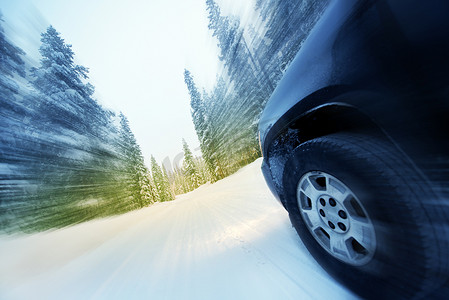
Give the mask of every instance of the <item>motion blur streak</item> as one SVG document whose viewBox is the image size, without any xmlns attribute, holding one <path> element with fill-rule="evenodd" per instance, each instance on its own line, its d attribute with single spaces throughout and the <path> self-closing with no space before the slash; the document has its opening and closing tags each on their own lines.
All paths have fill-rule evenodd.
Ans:
<svg viewBox="0 0 449 300">
<path fill-rule="evenodd" d="M 140 194 L 139 183 L 147 180 L 142 155 L 128 124 L 127 118 L 102 107 L 92 98 L 93 86 L 86 82 L 88 69 L 74 63 L 74 53 L 51 25 L 41 36 L 42 45 L 34 45 L 43 58 L 34 66 L 24 60 L 25 52 L 13 44 L 5 34 L 2 19 L 0 27 L 0 231 L 6 232 L 23 231 L 39 231 L 81 222 L 97 217 L 122 213 L 147 204 L 152 200 Z"/>
<path fill-rule="evenodd" d="M 119 216 L 80 224 L 65 229 L 0 241 L 0 299 L 133 299 L 181 299 L 192 300 L 203 299 L 236 300 L 259 299 L 318 299 L 357 300 L 356 296 L 333 280 L 314 260 L 302 244 L 289 223 L 287 214 L 270 193 L 264 182 L 260 169 L 261 161 L 259 160 L 215 184 L 203 186 L 187 194 L 178 196 L 177 200 L 158 204 Z"/>
<path fill-rule="evenodd" d="M 37 10 L 25 13 L 30 18 L 19 31 L 1 20 L 0 125 L 0 232 L 37 231 L 66 226 L 99 217 L 117 214 L 145 206 L 162 199 L 156 191 L 157 186 L 143 162 L 142 153 L 125 116 L 102 107 L 93 97 L 94 87 L 88 83 L 88 69 L 75 63 L 75 55 L 68 41 L 64 41 L 57 29 L 51 26 L 39 36 L 36 28 L 42 28 L 43 18 Z M 221 68 L 214 89 L 207 91 L 196 83 L 189 70 L 185 70 L 184 76 L 190 93 L 193 121 L 201 146 L 202 155 L 214 180 L 222 179 L 260 156 L 257 138 L 257 126 L 261 111 L 274 88 L 310 30 L 329 1 L 303 1 L 297 2 L 259 1 L 243 6 L 245 11 L 236 13 L 232 4 L 207 0 L 205 13 L 208 17 L 210 33 L 217 43 Z M 26 49 L 19 49 L 13 42 L 18 39 L 27 40 Z"/>
</svg>

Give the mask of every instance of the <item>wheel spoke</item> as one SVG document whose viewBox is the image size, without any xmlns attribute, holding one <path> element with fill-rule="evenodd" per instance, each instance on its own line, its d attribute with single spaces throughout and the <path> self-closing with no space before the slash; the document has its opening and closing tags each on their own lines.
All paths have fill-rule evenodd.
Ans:
<svg viewBox="0 0 449 300">
<path fill-rule="evenodd" d="M 328 194 L 333 195 L 334 195 L 336 198 L 338 194 L 338 199 L 347 199 L 345 198 L 349 195 L 348 194 L 347 188 L 346 188 L 341 184 L 337 181 L 329 177 L 325 177 L 327 178 L 327 185 L 326 183 L 327 190 L 326 190 Z"/>
<path fill-rule="evenodd" d="M 346 208 L 351 218 L 361 219 L 361 218 L 365 219 L 367 218 L 364 212 L 364 211 L 358 202 L 355 198 L 353 194 L 349 193 L 347 193 L 344 198 L 343 204 Z"/>
<path fill-rule="evenodd" d="M 302 211 L 305 216 L 306 217 L 309 224 L 308 225 L 311 230 L 315 230 L 317 228 L 322 225 L 322 222 L 315 210 L 304 210 Z"/>
<path fill-rule="evenodd" d="M 328 176 L 324 176 L 325 180 L 325 185 L 324 192 L 328 194 L 329 192 L 330 185 L 329 184 L 329 178 Z"/>
<path fill-rule="evenodd" d="M 311 199 L 316 199 L 319 197 L 320 193 L 320 191 L 318 191 L 312 183 L 309 177 L 308 176 L 306 183 L 307 181 L 306 187 L 301 187 L 301 189 L 304 193 L 305 195 Z"/>
<path fill-rule="evenodd" d="M 332 233 L 330 236 L 330 251 L 334 253 L 341 256 L 350 257 L 350 256 L 344 235 Z"/>
<path fill-rule="evenodd" d="M 367 219 L 357 218 L 351 218 L 350 220 L 351 224 L 350 231 L 347 233 L 369 252 L 372 248 L 374 243 L 375 243 L 373 233 L 369 223 Z"/>
</svg>

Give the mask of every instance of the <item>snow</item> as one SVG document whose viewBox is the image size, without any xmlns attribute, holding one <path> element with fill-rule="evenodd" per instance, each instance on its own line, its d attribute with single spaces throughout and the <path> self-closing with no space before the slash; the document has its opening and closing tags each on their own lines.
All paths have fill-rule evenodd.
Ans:
<svg viewBox="0 0 449 300">
<path fill-rule="evenodd" d="M 287 213 L 269 192 L 260 170 L 260 159 L 233 175 L 216 183 L 204 185 L 192 192 L 179 196 L 173 201 L 158 204 L 120 216 L 88 222 L 64 229 L 27 236 L 5 237 L 0 238 L 0 299 L 333 299 L 357 299 L 354 295 L 332 279 L 312 258 L 290 225 Z"/>
</svg>

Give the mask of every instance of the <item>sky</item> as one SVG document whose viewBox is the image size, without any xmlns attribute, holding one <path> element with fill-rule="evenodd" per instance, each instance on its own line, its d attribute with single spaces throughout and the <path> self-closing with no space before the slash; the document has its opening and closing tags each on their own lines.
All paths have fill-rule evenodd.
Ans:
<svg viewBox="0 0 449 300">
<path fill-rule="evenodd" d="M 184 67 L 190 70 L 200 88 L 211 89 L 215 82 L 216 74 L 219 68 L 217 43 L 207 27 L 208 23 L 205 0 L 132 0 L 128 1 L 98 0 L 0 0 L 0 7 L 5 21 L 4 26 L 9 37 L 31 57 L 38 58 L 39 34 L 51 23 L 68 44 L 72 44 L 76 63 L 89 68 L 89 81 L 97 88 L 94 97 L 105 106 L 117 112 L 122 111 L 128 118 L 132 129 L 141 148 L 147 165 L 152 154 L 160 163 L 168 158 L 171 162 L 182 150 L 182 137 L 186 140 L 192 150 L 198 148 L 199 144 L 190 115 L 190 100 L 183 76 Z"/>
</svg>

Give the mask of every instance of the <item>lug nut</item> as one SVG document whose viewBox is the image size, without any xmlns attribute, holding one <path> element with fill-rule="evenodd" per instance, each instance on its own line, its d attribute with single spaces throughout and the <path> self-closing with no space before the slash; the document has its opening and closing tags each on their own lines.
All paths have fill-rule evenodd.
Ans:
<svg viewBox="0 0 449 300">
<path fill-rule="evenodd" d="M 325 213 L 321 208 L 319 212 L 322 217 L 325 217 Z"/>
<path fill-rule="evenodd" d="M 336 201 L 332 198 L 329 199 L 329 203 L 332 207 L 336 206 Z"/>
<path fill-rule="evenodd" d="M 338 225 L 338 226 L 342 231 L 346 231 L 346 227 L 343 223 L 339 222 Z"/>
<path fill-rule="evenodd" d="M 347 215 L 345 211 L 341 210 L 338 212 L 338 214 L 342 219 L 346 219 L 347 217 Z"/>
<path fill-rule="evenodd" d="M 331 229 L 335 229 L 335 225 L 331 222 L 329 220 L 328 224 Z"/>
<path fill-rule="evenodd" d="M 324 199 L 323 198 L 319 198 L 321 199 L 319 200 L 321 205 L 324 206 L 326 205 L 326 203 Z"/>
</svg>

